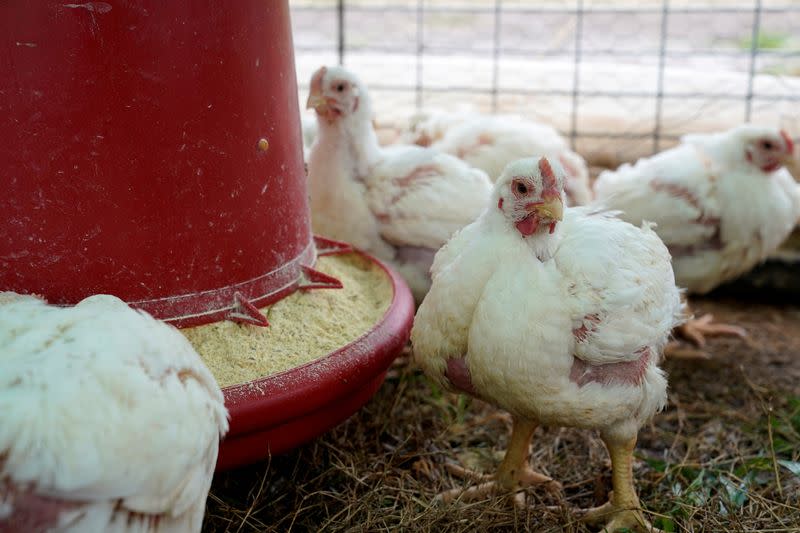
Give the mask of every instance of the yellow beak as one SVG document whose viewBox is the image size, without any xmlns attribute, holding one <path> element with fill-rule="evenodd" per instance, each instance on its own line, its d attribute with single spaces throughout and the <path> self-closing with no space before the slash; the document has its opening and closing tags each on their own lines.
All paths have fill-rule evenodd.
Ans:
<svg viewBox="0 0 800 533">
<path fill-rule="evenodd" d="M 541 218 L 546 218 L 558 221 L 563 220 L 563 203 L 560 197 L 549 199 L 541 203 L 534 204 L 532 208 L 538 213 Z"/>
<path fill-rule="evenodd" d="M 327 104 L 325 98 L 318 94 L 312 93 L 309 94 L 306 107 L 308 109 L 315 109 L 322 110 Z"/>
<path fill-rule="evenodd" d="M 795 180 L 796 182 L 800 183 L 800 161 L 798 157 L 794 154 L 789 154 L 783 158 L 782 162 L 786 168 Z"/>
</svg>

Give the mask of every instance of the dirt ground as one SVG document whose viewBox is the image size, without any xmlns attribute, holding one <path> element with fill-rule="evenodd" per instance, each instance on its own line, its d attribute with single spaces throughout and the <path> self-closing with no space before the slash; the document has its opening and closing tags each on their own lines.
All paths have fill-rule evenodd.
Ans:
<svg viewBox="0 0 800 533">
<path fill-rule="evenodd" d="M 444 464 L 453 463 L 488 472 L 499 463 L 510 431 L 502 420 L 485 418 L 496 410 L 487 404 L 436 390 L 407 359 L 399 359 L 377 395 L 361 411 L 328 434 L 286 455 L 216 477 L 209 500 L 204 532 L 303 531 L 557 531 L 580 532 L 591 531 L 577 521 L 571 509 L 604 503 L 610 489 L 610 464 L 601 441 L 593 432 L 553 427 L 537 429 L 532 448 L 532 466 L 564 483 L 561 497 L 529 488 L 527 510 L 519 511 L 505 497 L 440 506 L 431 503 L 437 492 L 468 483 L 448 475 Z M 729 292 L 720 297 L 692 300 L 696 315 L 712 312 L 717 320 L 745 326 L 750 334 L 746 341 L 719 337 L 709 341 L 710 360 L 670 360 L 663 365 L 670 378 L 670 405 L 641 431 L 634 468 L 641 499 L 650 519 L 667 531 L 800 531 L 800 307 L 731 297 Z"/>
</svg>

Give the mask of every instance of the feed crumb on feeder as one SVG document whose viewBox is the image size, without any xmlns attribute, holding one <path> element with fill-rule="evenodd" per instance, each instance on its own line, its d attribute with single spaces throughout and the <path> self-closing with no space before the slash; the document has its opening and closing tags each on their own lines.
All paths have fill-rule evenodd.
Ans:
<svg viewBox="0 0 800 533">
<path fill-rule="evenodd" d="M 356 253 L 318 258 L 315 268 L 342 281 L 344 288 L 332 290 L 298 291 L 278 302 L 261 310 L 269 318 L 270 326 L 265 328 L 225 321 L 181 330 L 209 367 L 221 387 L 244 383 L 287 370 L 315 360 L 352 342 L 372 328 L 387 310 L 392 298 L 392 284 L 382 269 Z"/>
<path fill-rule="evenodd" d="M 259 150 L 263 151 L 267 151 L 269 147 L 269 143 L 267 139 L 263 138 L 258 141 L 258 146 Z"/>
</svg>

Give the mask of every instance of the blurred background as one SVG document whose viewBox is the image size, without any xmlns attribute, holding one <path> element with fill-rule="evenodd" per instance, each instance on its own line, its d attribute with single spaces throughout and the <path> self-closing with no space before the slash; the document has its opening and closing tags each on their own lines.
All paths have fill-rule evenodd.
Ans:
<svg viewBox="0 0 800 533">
<path fill-rule="evenodd" d="M 605 0 L 291 0 L 300 97 L 305 97 L 311 73 L 320 65 L 341 63 L 358 73 L 370 87 L 379 124 L 392 124 L 420 108 L 465 109 L 517 113 L 555 126 L 592 165 L 612 166 L 672 145 L 685 132 L 720 130 L 746 121 L 783 126 L 795 137 L 800 135 L 800 2 L 789 0 L 741 1 L 642 0 L 638 2 Z"/>
</svg>

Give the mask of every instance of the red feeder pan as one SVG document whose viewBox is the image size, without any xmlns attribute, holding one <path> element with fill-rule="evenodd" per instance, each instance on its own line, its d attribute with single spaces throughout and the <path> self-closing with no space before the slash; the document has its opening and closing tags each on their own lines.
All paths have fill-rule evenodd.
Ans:
<svg viewBox="0 0 800 533">
<path fill-rule="evenodd" d="M 245 0 L 226 3 L 192 0 L 111 0 L 69 3 L 52 1 L 3 3 L 0 7 L 0 33 L 6 37 L 0 51 L 0 158 L 3 173 L 0 202 L 0 290 L 42 294 L 52 303 L 73 304 L 94 293 L 110 293 L 181 328 L 227 319 L 264 325 L 267 320 L 255 309 L 270 304 L 300 288 L 336 287 L 336 282 L 312 270 L 318 253 L 310 232 L 288 2 Z M 404 303 L 406 287 L 392 274 L 396 300 L 373 332 L 327 359 L 352 362 L 318 367 L 331 373 L 316 384 L 333 397 L 344 394 L 338 415 L 355 410 L 373 392 L 390 360 L 405 342 L 413 310 Z M 263 410 L 281 409 L 279 400 L 308 390 L 307 375 L 298 369 L 281 376 L 281 386 L 270 390 L 270 401 L 251 399 L 229 388 L 226 397 L 232 413 L 232 438 L 250 435 L 254 447 L 266 424 L 276 423 L 276 415 Z M 227 452 L 223 446 L 223 457 L 257 458 L 253 453 Z M 335 415 L 316 426 L 327 430 Z M 303 435 L 310 436 L 316 431 L 304 425 Z M 368 361 L 366 373 L 356 361 Z"/>
<path fill-rule="evenodd" d="M 353 342 L 322 358 L 284 372 L 246 384 L 225 388 L 224 392 L 231 417 L 231 427 L 220 449 L 217 470 L 224 470 L 252 462 L 272 454 L 281 453 L 307 441 L 340 423 L 372 397 L 382 383 L 386 370 L 394 358 L 404 347 L 409 337 L 414 307 L 413 297 L 405 283 L 397 274 L 375 259 L 361 253 L 365 257 L 376 263 L 391 280 L 393 291 L 393 301 L 378 323 L 370 330 Z"/>
</svg>

